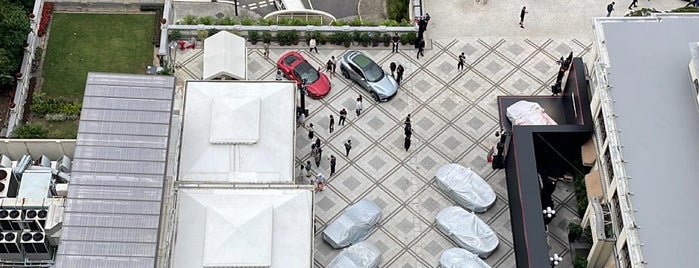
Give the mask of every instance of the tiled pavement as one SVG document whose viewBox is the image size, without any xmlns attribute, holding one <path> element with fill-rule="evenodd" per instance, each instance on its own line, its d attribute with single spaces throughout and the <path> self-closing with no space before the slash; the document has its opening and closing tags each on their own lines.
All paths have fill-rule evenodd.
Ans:
<svg viewBox="0 0 699 268">
<path fill-rule="evenodd" d="M 394 61 L 406 67 L 405 81 L 396 98 L 386 103 L 377 104 L 355 84 L 338 76 L 332 80 L 333 88 L 330 94 L 322 100 L 306 100 L 311 114 L 307 122 L 314 123 L 317 134 L 323 142 L 324 156 L 332 154 L 338 157 L 337 174 L 329 179 L 326 191 L 317 194 L 316 215 L 315 267 L 324 267 L 340 251 L 331 249 L 321 238 L 324 225 L 336 218 L 348 205 L 364 198 L 372 199 L 384 212 L 378 231 L 368 238 L 383 251 L 381 267 L 437 267 L 440 252 L 455 245 L 435 228 L 434 217 L 440 209 L 455 203 L 435 187 L 433 174 L 441 165 L 454 162 L 472 168 L 488 182 L 498 195 L 495 207 L 479 216 L 499 234 L 500 248 L 485 261 L 494 267 L 515 267 L 507 191 L 504 171 L 494 171 L 487 165 L 485 157 L 492 140 L 492 133 L 498 129 L 496 95 L 549 94 L 547 89 L 554 79 L 557 70 L 555 60 L 571 51 L 590 62 L 592 42 L 573 39 L 564 41 L 523 39 L 466 39 L 432 41 L 432 49 L 425 52 L 426 57 L 416 60 L 414 50 L 404 50 L 397 54 L 391 54 L 389 49 L 359 48 L 387 69 L 390 62 Z M 576 204 L 571 185 L 561 183 L 554 194 L 557 216 L 550 226 L 549 244 L 554 252 L 564 255 L 563 267 L 571 267 L 567 248 L 567 219 L 576 217 Z M 248 76 L 251 80 L 274 80 L 276 59 L 291 48 L 272 48 L 270 59 L 264 59 L 261 49 L 249 49 Z M 177 61 L 181 67 L 176 74 L 181 79 L 198 79 L 201 75 L 203 51 L 199 50 L 178 51 Z M 298 129 L 296 161 L 297 165 L 310 158 L 310 141 L 305 130 Z M 327 128 L 329 114 L 337 115 L 343 106 L 349 113 L 349 124 L 329 134 Z M 345 50 L 321 49 L 319 54 L 309 54 L 298 47 L 310 62 L 320 67 L 331 55 L 340 56 Z M 412 114 L 413 142 L 409 152 L 403 149 L 402 121 L 408 113 Z M 354 113 L 354 100 L 358 94 L 363 94 L 365 109 L 358 119 Z M 467 55 L 467 69 L 461 73 L 456 70 L 457 57 L 462 51 Z M 343 141 L 350 139 L 354 145 L 349 158 L 344 157 Z M 329 162 L 324 158 L 318 171 L 329 174 Z M 299 172 L 298 183 L 307 182 Z"/>
</svg>

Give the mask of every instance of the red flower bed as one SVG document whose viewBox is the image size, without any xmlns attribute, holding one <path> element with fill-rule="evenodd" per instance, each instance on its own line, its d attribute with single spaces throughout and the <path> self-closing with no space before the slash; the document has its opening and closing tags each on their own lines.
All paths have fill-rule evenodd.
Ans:
<svg viewBox="0 0 699 268">
<path fill-rule="evenodd" d="M 54 7 L 54 3 L 50 2 L 46 2 L 43 6 L 41 19 L 38 30 L 38 36 L 40 37 L 46 34 L 48 27 L 52 14 Z"/>
</svg>

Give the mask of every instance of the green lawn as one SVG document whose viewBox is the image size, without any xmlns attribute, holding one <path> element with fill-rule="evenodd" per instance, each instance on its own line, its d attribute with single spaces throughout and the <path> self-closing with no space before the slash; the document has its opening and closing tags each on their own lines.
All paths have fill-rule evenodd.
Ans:
<svg viewBox="0 0 699 268">
<path fill-rule="evenodd" d="M 152 65 L 153 53 L 153 46 L 151 42 L 153 33 L 153 15 L 118 15 L 96 14 L 73 14 L 57 13 L 53 15 L 43 72 L 44 81 L 41 91 L 50 96 L 62 96 L 81 102 L 88 72 L 111 72 L 141 74 L 145 72 L 146 66 Z"/>
</svg>

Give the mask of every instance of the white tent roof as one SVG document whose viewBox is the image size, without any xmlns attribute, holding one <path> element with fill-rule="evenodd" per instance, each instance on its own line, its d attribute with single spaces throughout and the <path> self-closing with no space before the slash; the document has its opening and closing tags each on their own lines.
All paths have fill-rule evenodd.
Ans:
<svg viewBox="0 0 699 268">
<path fill-rule="evenodd" d="M 274 182 L 293 182 L 294 175 L 293 165 L 295 141 L 295 84 L 291 82 L 229 81 L 189 81 L 186 85 L 182 140 L 179 167 L 179 180 L 183 181 L 242 182 L 265 183 Z"/>
<path fill-rule="evenodd" d="M 245 38 L 238 36 L 226 31 L 221 31 L 204 40 L 203 80 L 209 80 L 226 76 L 241 80 L 247 80 L 247 55 L 246 42 Z"/>
<path fill-rule="evenodd" d="M 244 190 L 222 189 L 183 189 L 178 192 L 178 211 L 176 240 L 173 253 L 173 268 L 215 267 L 311 267 L 313 250 L 313 194 L 311 190 Z"/>
</svg>

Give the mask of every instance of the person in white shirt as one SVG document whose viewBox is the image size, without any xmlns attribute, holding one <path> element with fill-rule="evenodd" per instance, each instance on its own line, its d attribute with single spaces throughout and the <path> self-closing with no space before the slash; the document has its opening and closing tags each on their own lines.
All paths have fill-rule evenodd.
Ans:
<svg viewBox="0 0 699 268">
<path fill-rule="evenodd" d="M 311 38 L 309 42 L 310 49 L 309 52 L 312 52 L 314 49 L 317 54 L 318 52 L 316 40 L 315 38 Z"/>
<path fill-rule="evenodd" d="M 362 104 L 362 100 L 361 98 L 357 98 L 356 103 L 356 112 L 357 116 L 360 116 L 363 106 Z"/>
</svg>

